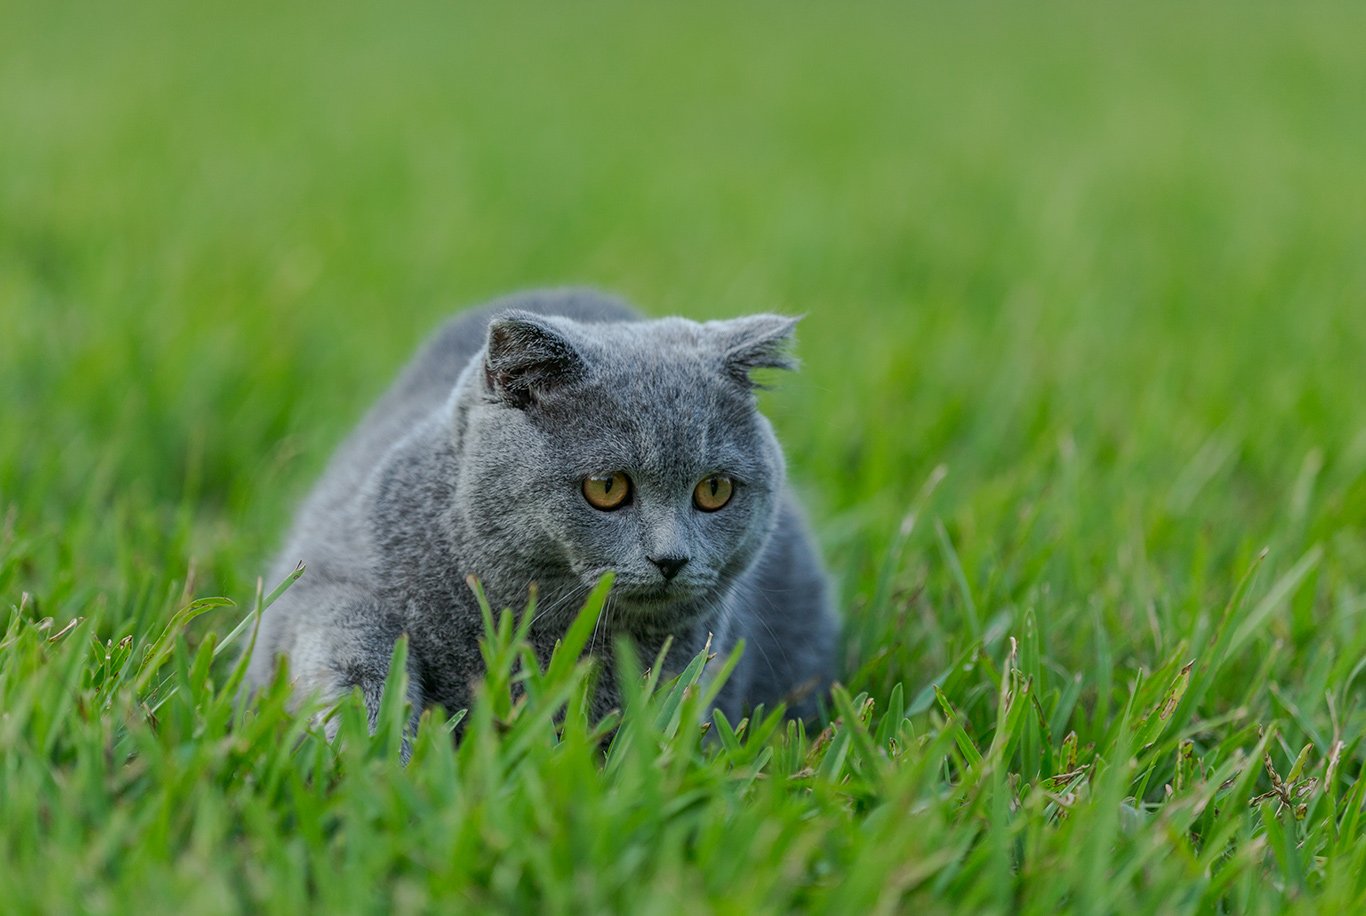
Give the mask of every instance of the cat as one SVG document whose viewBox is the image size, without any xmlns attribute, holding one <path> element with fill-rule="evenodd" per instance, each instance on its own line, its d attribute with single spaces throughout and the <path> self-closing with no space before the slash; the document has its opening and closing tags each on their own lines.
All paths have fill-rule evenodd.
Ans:
<svg viewBox="0 0 1366 916">
<path fill-rule="evenodd" d="M 452 712 L 467 707 L 481 672 L 482 617 L 466 576 L 478 578 L 494 607 L 525 608 L 531 583 L 537 583 L 539 610 L 528 637 L 543 659 L 567 628 L 595 583 L 610 569 L 616 578 L 600 620 L 598 713 L 614 705 L 610 645 L 622 633 L 637 646 L 647 666 L 669 636 L 674 673 L 707 644 L 723 659 L 741 638 L 747 649 L 715 702 L 733 720 L 753 705 L 787 702 L 790 716 L 812 718 L 833 675 L 836 628 L 825 571 L 785 479 L 784 459 L 770 425 L 756 408 L 754 370 L 794 367 L 787 353 L 796 319 L 766 314 L 704 324 L 678 318 L 646 320 L 622 301 L 588 289 L 553 289 L 516 294 L 451 319 L 436 333 L 338 451 L 301 510 L 271 575 L 280 582 L 302 561 L 306 572 L 263 616 L 247 667 L 246 686 L 253 691 L 272 681 L 279 657 L 286 657 L 295 696 L 332 701 L 359 687 L 373 726 L 396 638 L 408 636 L 409 701 L 416 712 L 437 704 Z"/>
</svg>

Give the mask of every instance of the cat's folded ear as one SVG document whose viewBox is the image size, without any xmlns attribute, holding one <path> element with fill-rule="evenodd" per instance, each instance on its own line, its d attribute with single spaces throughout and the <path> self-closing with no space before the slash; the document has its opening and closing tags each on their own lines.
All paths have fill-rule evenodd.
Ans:
<svg viewBox="0 0 1366 916">
<path fill-rule="evenodd" d="M 527 312 L 507 311 L 494 318 L 489 324 L 484 369 L 486 388 L 491 395 L 513 407 L 525 408 L 546 392 L 580 377 L 587 370 L 582 357 L 565 335 L 544 318 Z"/>
<path fill-rule="evenodd" d="M 706 327 L 715 335 L 724 371 L 738 382 L 749 388 L 762 388 L 751 376 L 752 371 L 762 369 L 779 369 L 792 370 L 798 367 L 797 361 L 790 352 L 795 327 L 800 318 L 773 314 L 758 314 L 725 321 L 709 322 Z"/>
</svg>

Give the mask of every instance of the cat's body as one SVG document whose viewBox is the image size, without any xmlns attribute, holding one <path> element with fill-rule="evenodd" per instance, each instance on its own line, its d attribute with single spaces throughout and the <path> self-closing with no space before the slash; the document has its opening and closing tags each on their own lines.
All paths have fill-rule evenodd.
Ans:
<svg viewBox="0 0 1366 916">
<path fill-rule="evenodd" d="M 535 581 L 541 610 L 529 638 L 546 656 L 602 573 L 613 569 L 617 578 L 594 643 L 607 660 L 614 635 L 630 634 L 647 664 L 668 635 L 672 667 L 686 663 L 713 633 L 713 650 L 724 655 L 741 638 L 748 648 L 717 703 L 728 713 L 785 700 L 796 715 L 809 715 L 832 674 L 835 627 L 820 562 L 785 484 L 782 458 L 767 422 L 755 411 L 748 371 L 781 364 L 792 321 L 771 315 L 701 325 L 679 319 L 643 321 L 621 302 L 586 290 L 522 293 L 452 319 L 433 337 L 339 451 L 302 509 L 271 577 L 278 582 L 301 560 L 307 571 L 265 614 L 246 678 L 253 689 L 271 680 L 277 657 L 286 655 L 296 692 L 331 699 L 359 686 L 373 716 L 397 636 L 409 635 L 410 699 L 417 710 L 438 703 L 450 711 L 465 708 L 481 671 L 481 616 L 465 577 L 476 575 L 495 607 L 522 608 Z M 601 705 L 614 703 L 610 666 L 605 666 Z M 629 498 L 606 511 L 588 500 L 621 499 L 623 485 Z"/>
</svg>

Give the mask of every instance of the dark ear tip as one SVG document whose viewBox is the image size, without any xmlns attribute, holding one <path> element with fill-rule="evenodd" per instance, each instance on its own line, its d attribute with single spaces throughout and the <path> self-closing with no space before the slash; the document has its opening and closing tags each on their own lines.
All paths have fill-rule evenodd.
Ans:
<svg viewBox="0 0 1366 916">
<path fill-rule="evenodd" d="M 559 329 L 541 316 L 516 310 L 509 310 L 491 317 L 488 327 L 488 340 L 485 358 L 485 381 L 488 389 L 507 403 L 520 408 L 527 406 L 538 394 L 572 379 L 584 372 L 583 361 L 575 348 Z"/>
<path fill-rule="evenodd" d="M 489 341 L 513 340 L 538 333 L 556 333 L 536 315 L 518 310 L 503 310 L 492 316 L 487 327 Z"/>
<path fill-rule="evenodd" d="M 528 356 L 554 354 L 561 357 L 574 350 L 560 330 L 541 316 L 517 310 L 508 310 L 491 317 L 488 327 L 488 356 L 491 361 L 497 361 L 505 357 L 524 358 Z"/>
</svg>

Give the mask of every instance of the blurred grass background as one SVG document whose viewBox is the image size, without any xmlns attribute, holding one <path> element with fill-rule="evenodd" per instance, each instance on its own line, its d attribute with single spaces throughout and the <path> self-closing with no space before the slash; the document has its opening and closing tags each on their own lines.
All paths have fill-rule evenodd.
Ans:
<svg viewBox="0 0 1366 916">
<path fill-rule="evenodd" d="M 880 697 L 899 681 L 917 692 L 977 639 L 993 650 L 1029 610 L 1058 683 L 1083 675 L 1077 731 L 1103 727 L 1133 674 L 1171 656 L 1224 603 L 1263 545 L 1277 575 L 1318 544 L 1323 559 L 1208 699 L 1213 713 L 1244 705 L 1265 718 L 1286 713 L 1264 686 L 1278 683 L 1298 716 L 1287 740 L 1363 728 L 1358 672 L 1366 598 L 1366 67 L 1366 7 L 1353 4 L 1091 4 L 556 6 L 9 3 L 0 13 L 0 510 L 9 512 L 0 587 L 61 619 L 101 608 L 109 631 L 153 626 L 179 591 L 248 600 L 294 504 L 336 443 L 434 324 L 458 307 L 534 284 L 588 283 L 625 294 L 651 313 L 710 318 L 768 309 L 801 313 L 802 370 L 765 398 L 842 590 L 850 681 Z M 896 534 L 913 507 L 919 520 L 903 541 Z M 1321 700 L 1330 687 L 1338 698 L 1335 722 Z"/>
</svg>

